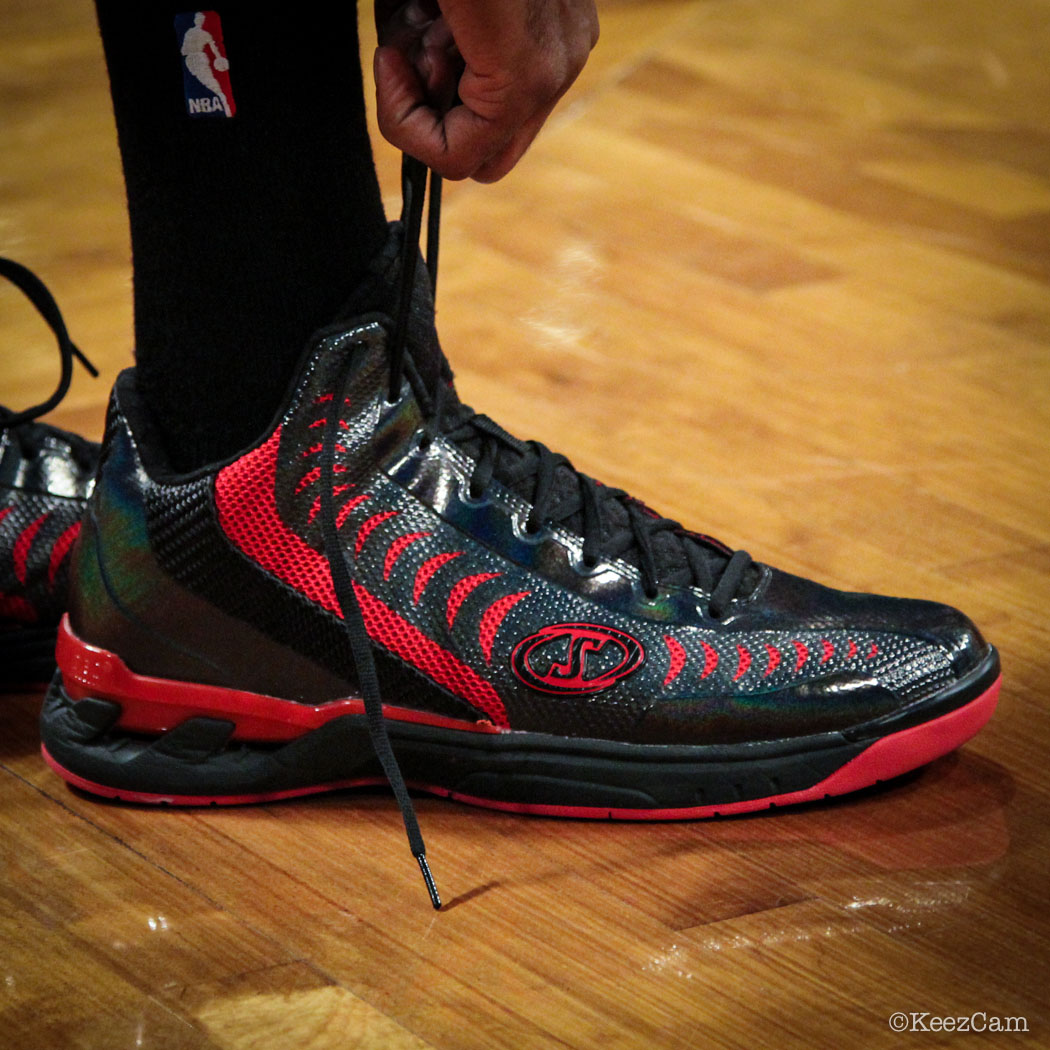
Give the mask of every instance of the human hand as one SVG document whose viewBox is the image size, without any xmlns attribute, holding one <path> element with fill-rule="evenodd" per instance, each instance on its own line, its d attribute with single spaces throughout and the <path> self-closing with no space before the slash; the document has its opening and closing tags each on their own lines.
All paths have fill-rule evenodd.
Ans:
<svg viewBox="0 0 1050 1050">
<path fill-rule="evenodd" d="M 439 0 L 374 0 L 379 43 L 374 61 L 379 129 L 391 143 L 450 179 L 472 178 L 484 182 L 496 181 L 510 171 L 528 148 L 555 105 L 577 77 L 599 35 L 594 0 Z"/>
</svg>

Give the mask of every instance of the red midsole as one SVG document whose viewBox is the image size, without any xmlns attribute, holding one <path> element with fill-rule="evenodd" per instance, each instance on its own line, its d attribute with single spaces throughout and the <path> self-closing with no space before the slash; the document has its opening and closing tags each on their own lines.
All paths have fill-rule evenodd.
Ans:
<svg viewBox="0 0 1050 1050">
<path fill-rule="evenodd" d="M 66 693 L 74 702 L 89 697 L 116 702 L 123 708 L 117 726 L 128 731 L 160 735 L 194 716 L 228 720 L 235 724 L 233 739 L 257 742 L 280 742 L 295 739 L 338 717 L 364 713 L 364 701 L 359 698 L 337 698 L 317 705 L 218 686 L 152 677 L 132 672 L 118 655 L 85 642 L 75 635 L 65 615 L 57 633 L 56 657 Z M 500 730 L 487 721 L 468 722 L 392 705 L 382 706 L 387 719 L 478 733 L 496 733 Z"/>
</svg>

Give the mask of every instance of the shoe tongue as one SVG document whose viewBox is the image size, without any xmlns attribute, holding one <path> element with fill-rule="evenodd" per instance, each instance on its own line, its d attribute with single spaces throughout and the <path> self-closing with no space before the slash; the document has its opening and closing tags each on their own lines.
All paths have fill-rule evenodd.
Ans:
<svg viewBox="0 0 1050 1050">
<path fill-rule="evenodd" d="M 429 273 L 420 258 L 416 267 L 413 293 L 408 325 L 408 351 L 427 389 L 432 390 L 440 379 L 452 383 L 452 372 L 440 346 L 434 320 L 435 308 Z M 399 281 L 403 228 L 400 222 L 389 223 L 388 237 L 384 246 L 371 262 L 365 276 L 343 308 L 342 315 L 346 320 L 363 313 L 378 312 L 395 319 L 398 313 Z"/>
</svg>

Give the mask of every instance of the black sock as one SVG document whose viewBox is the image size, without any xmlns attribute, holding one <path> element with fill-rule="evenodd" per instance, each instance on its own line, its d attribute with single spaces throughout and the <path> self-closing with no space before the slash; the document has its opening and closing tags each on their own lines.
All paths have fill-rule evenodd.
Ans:
<svg viewBox="0 0 1050 1050">
<path fill-rule="evenodd" d="M 214 11 L 196 12 L 162 0 L 97 0 L 126 181 L 133 250 L 136 353 L 139 387 L 175 468 L 185 470 L 231 455 L 258 436 L 276 410 L 309 334 L 332 319 L 388 236 L 365 118 L 355 4 L 305 0 L 292 8 L 235 0 Z"/>
</svg>

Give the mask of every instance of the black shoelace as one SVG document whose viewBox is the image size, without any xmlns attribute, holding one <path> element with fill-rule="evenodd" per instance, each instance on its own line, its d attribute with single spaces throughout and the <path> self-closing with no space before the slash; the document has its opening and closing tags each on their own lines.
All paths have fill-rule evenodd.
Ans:
<svg viewBox="0 0 1050 1050">
<path fill-rule="evenodd" d="M 625 558 L 637 565 L 645 595 L 655 599 L 661 586 L 697 587 L 709 595 L 707 611 L 712 618 L 721 618 L 734 598 L 747 588 L 751 559 L 745 551 L 732 552 L 715 541 L 685 531 L 678 523 L 654 514 L 622 490 L 607 487 L 574 469 L 568 459 L 535 441 L 521 442 L 487 417 L 458 402 L 448 381 L 438 378 L 435 390 L 427 390 L 408 352 L 408 335 L 428 178 L 430 182 L 426 264 L 432 292 L 436 290 L 441 194 L 441 177 L 407 155 L 402 160 L 402 238 L 397 308 L 389 350 L 389 402 L 397 402 L 406 376 L 425 415 L 424 447 L 439 436 L 467 452 L 474 464 L 469 486 L 471 499 L 483 499 L 493 479 L 526 497 L 531 509 L 524 528 L 534 534 L 561 524 L 582 537 L 583 566 L 594 569 L 602 559 Z M 398 802 L 412 853 L 419 865 L 435 910 L 441 906 L 414 808 L 389 739 L 372 648 L 347 554 L 339 539 L 334 496 L 338 414 L 332 412 L 323 436 L 321 521 L 325 548 L 359 678 L 371 744 Z M 352 370 L 347 356 L 337 383 L 336 404 L 344 403 Z M 677 554 L 668 565 L 668 549 Z"/>
<path fill-rule="evenodd" d="M 23 455 L 28 457 L 37 454 L 50 433 L 54 433 L 54 428 L 34 425 L 35 421 L 56 407 L 66 395 L 71 383 L 74 357 L 95 378 L 99 372 L 70 338 L 57 303 L 43 282 L 26 267 L 5 257 L 0 257 L 0 276 L 5 277 L 23 292 L 52 330 L 56 338 L 61 362 L 60 378 L 55 390 L 44 402 L 16 413 L 0 405 L 0 428 L 8 429 L 20 444 Z M 62 436 L 83 466 L 90 466 L 93 461 L 92 447 L 79 436 L 62 432 Z"/>
<path fill-rule="evenodd" d="M 320 517 L 325 551 L 332 575 L 335 594 L 345 623 L 364 705 L 369 738 L 374 752 L 392 789 L 401 812 L 411 851 L 421 870 L 433 907 L 439 910 L 442 902 L 428 863 L 425 846 L 414 807 L 391 744 L 383 710 L 381 692 L 370 639 L 357 595 L 353 571 L 344 546 L 340 541 L 335 500 L 335 455 L 340 423 L 338 412 L 332 411 L 323 430 Z M 403 208 L 402 219 L 404 226 L 398 308 L 391 353 L 391 382 L 397 377 L 397 397 L 400 393 L 400 374 L 404 366 L 409 317 L 420 237 L 427 168 L 405 155 L 402 167 Z M 336 383 L 335 405 L 343 404 L 347 395 L 351 372 L 351 356 L 347 355 Z M 433 204 L 439 197 L 439 191 L 432 195 L 432 220 L 428 234 L 433 240 L 428 256 L 432 266 L 431 281 L 436 277 L 437 227 L 439 215 Z M 440 186 L 440 176 L 434 174 L 433 185 Z"/>
</svg>

